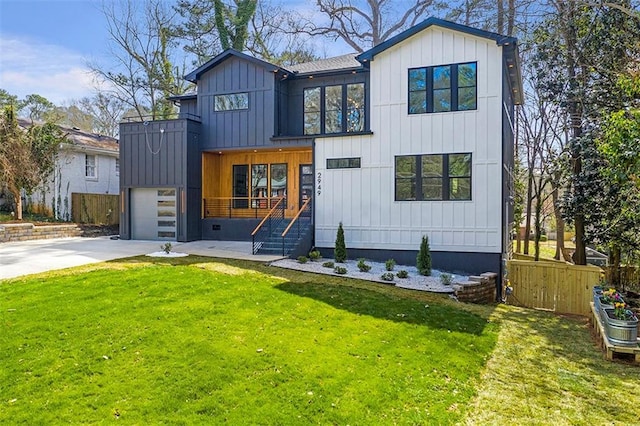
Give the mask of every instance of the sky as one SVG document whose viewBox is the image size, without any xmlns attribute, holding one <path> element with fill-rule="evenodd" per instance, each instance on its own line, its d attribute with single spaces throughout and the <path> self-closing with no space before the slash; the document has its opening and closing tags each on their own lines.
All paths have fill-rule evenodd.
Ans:
<svg viewBox="0 0 640 426">
<path fill-rule="evenodd" d="M 78 99 L 93 94 L 96 83 L 87 68 L 87 63 L 97 63 L 107 65 L 113 63 L 108 54 L 109 36 L 106 27 L 106 21 L 101 11 L 103 1 L 110 2 L 114 0 L 0 0 L 0 88 L 21 98 L 33 93 L 41 95 L 58 105 L 62 105 L 73 99 Z M 298 7 L 308 7 L 308 0 L 284 0 L 283 3 L 289 3 Z"/>
<path fill-rule="evenodd" d="M 0 0 L 0 87 L 20 98 L 32 93 L 40 94 L 56 104 L 61 104 L 65 101 L 91 95 L 93 88 L 93 79 L 88 71 L 87 62 L 105 59 L 108 36 L 106 29 L 105 20 L 100 11 L 101 0 Z"/>
</svg>

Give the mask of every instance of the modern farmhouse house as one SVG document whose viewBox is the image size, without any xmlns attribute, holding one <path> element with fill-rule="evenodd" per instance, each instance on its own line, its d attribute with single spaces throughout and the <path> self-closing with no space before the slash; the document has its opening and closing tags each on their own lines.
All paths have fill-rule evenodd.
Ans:
<svg viewBox="0 0 640 426">
<path fill-rule="evenodd" d="M 342 222 L 350 256 L 413 262 L 423 234 L 429 236 L 434 267 L 472 273 L 502 270 L 502 262 L 509 247 L 511 171 L 513 166 L 513 105 L 523 102 L 516 39 L 432 18 L 359 55 L 347 55 L 283 68 L 229 49 L 185 77 L 197 85 L 197 93 L 173 98 L 180 106 L 180 119 L 121 124 L 121 237 L 126 239 L 213 240 L 253 240 L 255 250 L 296 254 L 315 246 L 328 255 L 333 248 L 338 224 Z"/>
</svg>

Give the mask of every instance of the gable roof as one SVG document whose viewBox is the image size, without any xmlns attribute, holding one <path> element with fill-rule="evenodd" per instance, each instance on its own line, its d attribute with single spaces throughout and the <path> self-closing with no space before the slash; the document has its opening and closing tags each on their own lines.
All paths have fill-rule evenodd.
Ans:
<svg viewBox="0 0 640 426">
<path fill-rule="evenodd" d="M 199 79 L 202 74 L 208 71 L 227 59 L 231 57 L 235 57 L 252 63 L 273 72 L 281 71 L 288 74 L 288 71 L 278 66 L 254 57 L 245 54 L 234 49 L 227 49 L 207 62 L 188 74 L 184 76 L 185 79 L 194 83 Z"/>
<path fill-rule="evenodd" d="M 390 48 L 412 36 L 432 26 L 436 26 L 463 33 L 487 39 L 494 40 L 496 44 L 503 47 L 503 55 L 506 62 L 509 81 L 513 98 L 516 104 L 522 104 L 523 100 L 522 79 L 520 70 L 519 57 L 516 38 L 470 27 L 464 25 L 441 19 L 431 17 L 362 53 L 355 58 L 364 64 L 369 61 L 373 61 L 376 55 Z"/>
<path fill-rule="evenodd" d="M 314 61 L 288 66 L 288 69 L 297 74 L 304 74 L 353 69 L 357 69 L 362 67 L 361 63 L 356 59 L 357 53 L 351 53 L 335 57 L 322 59 Z"/>
<path fill-rule="evenodd" d="M 58 125 L 61 132 L 62 132 L 66 139 L 64 146 L 72 149 L 76 148 L 81 149 L 86 149 L 112 153 L 117 154 L 119 151 L 119 144 L 117 139 L 107 136 L 83 131 L 77 128 L 74 128 Z M 18 118 L 18 123 L 20 127 L 27 129 L 33 125 L 40 125 L 43 123 L 35 123 L 28 119 Z"/>
</svg>

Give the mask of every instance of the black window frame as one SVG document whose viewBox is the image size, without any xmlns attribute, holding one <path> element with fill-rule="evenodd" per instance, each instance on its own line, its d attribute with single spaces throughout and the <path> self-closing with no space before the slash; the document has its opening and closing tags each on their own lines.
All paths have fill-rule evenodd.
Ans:
<svg viewBox="0 0 640 426">
<path fill-rule="evenodd" d="M 249 164 L 238 164 L 232 166 L 232 175 L 233 179 L 232 184 L 233 204 L 233 208 L 245 209 L 249 207 L 249 201 L 250 181 L 249 170 L 250 172 Z M 242 176 L 244 176 L 244 185 L 241 185 L 241 180 L 237 179 Z"/>
<path fill-rule="evenodd" d="M 477 61 L 471 61 L 461 63 L 437 65 L 433 66 L 409 68 L 407 74 L 408 78 L 407 83 L 407 114 L 414 115 L 477 110 Z M 438 89 L 434 88 L 434 69 L 449 67 L 449 81 L 450 87 L 445 90 L 449 90 L 450 104 L 450 108 L 446 110 L 436 110 L 434 98 L 434 93 L 446 89 Z M 474 85 L 467 85 L 461 86 L 459 81 L 458 70 L 460 66 L 466 66 L 473 65 L 475 69 L 474 78 Z M 469 89 L 475 87 L 475 96 L 473 108 L 460 108 L 459 89 Z M 422 71 L 424 74 L 424 88 L 412 86 L 411 76 L 417 71 Z M 426 103 L 425 107 L 417 111 L 412 111 L 412 99 L 419 95 L 424 96 Z"/>
<path fill-rule="evenodd" d="M 314 136 L 315 135 L 340 135 L 365 132 L 367 128 L 367 86 L 365 82 L 348 82 L 350 83 L 330 84 L 319 86 L 303 87 L 303 122 L 302 126 L 304 135 Z M 341 87 L 341 101 L 340 106 L 341 122 L 339 131 L 331 131 L 327 132 L 326 119 L 327 114 L 326 95 L 326 89 L 329 87 Z M 348 99 L 350 86 L 362 86 L 362 95 L 363 105 L 356 108 L 352 107 Z M 319 111 L 314 111 L 307 110 L 305 101 L 307 92 L 320 89 Z M 307 115 L 312 114 L 317 114 L 319 113 L 319 133 L 307 133 Z M 362 111 L 363 117 L 359 122 L 363 124 L 361 129 L 355 129 L 350 126 L 349 115 L 350 111 L 357 111 Z"/>
<path fill-rule="evenodd" d="M 346 158 L 331 158 L 326 159 L 326 167 L 328 170 L 339 169 L 346 169 L 361 168 L 361 157 L 348 157 Z"/>
<path fill-rule="evenodd" d="M 249 92 L 237 92 L 233 93 L 219 94 L 214 95 L 213 104 L 213 108 L 214 112 L 242 111 L 247 110 L 250 108 Z M 218 99 L 224 97 L 229 97 L 232 96 L 237 96 L 235 97 L 243 96 L 246 100 L 246 106 L 220 109 L 218 107 Z M 230 102 L 233 106 L 234 102 Z"/>
<path fill-rule="evenodd" d="M 473 198 L 472 170 L 473 166 L 473 155 L 469 152 L 462 152 L 460 153 L 422 154 L 416 155 L 396 155 L 394 158 L 394 201 L 471 201 Z M 459 156 L 457 155 L 469 156 L 468 169 L 468 175 L 452 175 L 450 165 L 450 156 Z M 441 157 L 441 166 L 442 176 L 423 174 L 423 157 Z M 441 179 L 441 198 L 428 198 L 424 192 L 424 179 L 433 180 Z M 469 194 L 468 198 L 456 198 L 451 192 L 453 186 L 452 183 L 456 179 L 461 179 L 468 180 Z M 398 176 L 397 166 L 399 158 L 412 158 L 414 164 L 412 177 Z M 404 198 L 398 198 L 399 181 L 408 182 L 409 186 L 412 190 L 412 197 Z"/>
</svg>

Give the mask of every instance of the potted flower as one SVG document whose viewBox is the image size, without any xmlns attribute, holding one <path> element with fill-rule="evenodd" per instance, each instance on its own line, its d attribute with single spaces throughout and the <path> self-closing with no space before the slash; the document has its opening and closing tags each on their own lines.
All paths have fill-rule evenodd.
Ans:
<svg viewBox="0 0 640 426">
<path fill-rule="evenodd" d="M 605 313 L 604 309 L 613 309 L 615 303 L 624 303 L 622 296 L 617 292 L 615 288 L 610 288 L 603 291 L 602 296 L 599 297 L 599 302 L 600 308 L 599 312 L 603 322 L 606 324 L 608 320 L 608 317 Z"/>
<path fill-rule="evenodd" d="M 638 337 L 638 319 L 634 312 L 631 311 L 626 303 L 622 302 L 615 302 L 612 308 L 605 308 L 604 311 L 607 317 L 606 328 L 606 335 L 614 345 L 635 347 L 638 345 L 637 339 Z"/>
</svg>

